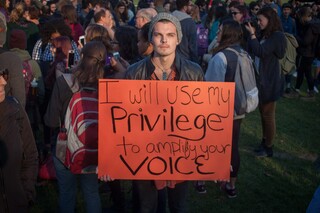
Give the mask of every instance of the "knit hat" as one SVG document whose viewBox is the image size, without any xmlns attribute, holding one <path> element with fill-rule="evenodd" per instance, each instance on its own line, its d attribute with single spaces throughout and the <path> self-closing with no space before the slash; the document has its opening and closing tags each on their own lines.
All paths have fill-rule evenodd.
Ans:
<svg viewBox="0 0 320 213">
<path fill-rule="evenodd" d="M 27 38 L 26 34 L 23 30 L 15 29 L 11 31 L 9 38 L 9 49 L 16 48 L 24 50 L 27 48 Z"/>
<path fill-rule="evenodd" d="M 182 33 L 180 21 L 174 16 L 168 13 L 163 13 L 165 12 L 161 13 L 160 13 L 154 17 L 151 21 L 148 36 L 150 42 L 152 39 L 153 27 L 154 29 L 155 24 L 162 20 L 166 20 L 170 22 L 175 25 L 177 32 L 178 39 L 179 43 L 181 42 L 182 38 Z"/>
</svg>

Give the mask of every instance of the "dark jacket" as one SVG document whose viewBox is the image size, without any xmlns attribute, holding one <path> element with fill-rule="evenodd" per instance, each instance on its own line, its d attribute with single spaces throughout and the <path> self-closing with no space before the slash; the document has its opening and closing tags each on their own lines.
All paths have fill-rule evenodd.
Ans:
<svg viewBox="0 0 320 213">
<path fill-rule="evenodd" d="M 64 124 L 64 119 L 70 99 L 72 98 L 73 93 L 67 83 L 64 77 L 62 76 L 61 76 L 56 79 L 49 104 L 48 104 L 46 113 L 44 117 L 45 124 L 50 127 L 52 128 L 56 128 L 61 126 L 61 124 Z"/>
<path fill-rule="evenodd" d="M 300 22 L 298 26 L 297 39 L 299 46 L 297 49 L 297 53 L 302 56 L 307 57 L 315 57 L 316 48 L 316 44 L 318 39 L 318 37 L 320 34 L 320 21 L 318 20 L 313 20 L 303 25 Z"/>
<path fill-rule="evenodd" d="M 27 212 L 30 204 L 34 202 L 36 190 L 35 191 L 35 186 L 37 178 L 38 168 L 38 154 L 31 127 L 26 113 L 23 107 L 18 103 L 16 99 L 8 97 L 0 104 L 0 140 L 4 144 L 8 158 L 4 165 L 0 170 L 0 212 L 13 212 L 11 213 L 20 212 Z"/>
<path fill-rule="evenodd" d="M 176 53 L 175 61 L 175 65 L 177 74 L 177 80 L 182 81 L 203 81 L 204 79 L 204 74 L 200 66 L 197 64 L 191 61 L 186 59 L 180 55 L 181 54 Z M 128 79 L 145 80 L 151 80 L 151 74 L 155 71 L 155 67 L 151 61 L 151 56 L 148 56 L 142 60 L 128 67 L 128 68 L 126 75 L 127 80 Z"/>
<path fill-rule="evenodd" d="M 260 43 L 257 39 L 248 39 L 248 46 L 251 52 L 256 56 L 260 58 L 259 69 L 259 80 L 258 84 L 259 94 L 259 101 L 263 104 L 276 101 L 282 96 L 284 88 L 284 78 L 283 74 L 280 69 L 279 59 L 283 58 L 285 53 L 286 45 L 286 41 L 285 36 L 283 32 L 278 31 L 271 34 L 269 38 Z"/>
<path fill-rule="evenodd" d="M 198 57 L 197 36 L 197 28 L 195 23 L 191 17 L 187 14 L 183 12 L 175 10 L 172 14 L 174 16 L 180 21 L 182 33 L 182 39 L 180 43 L 177 48 L 177 51 L 187 59 L 188 59 L 194 62 L 198 63 Z"/>
</svg>

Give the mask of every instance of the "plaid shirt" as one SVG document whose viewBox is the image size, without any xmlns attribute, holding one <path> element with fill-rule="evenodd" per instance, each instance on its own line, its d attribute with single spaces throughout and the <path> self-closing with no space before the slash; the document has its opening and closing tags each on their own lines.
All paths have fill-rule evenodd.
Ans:
<svg viewBox="0 0 320 213">
<path fill-rule="evenodd" d="M 52 45 L 50 42 L 48 43 L 43 52 L 42 51 L 42 41 L 40 38 L 36 43 L 33 50 L 32 55 L 32 59 L 38 61 L 53 61 L 53 56 L 51 51 Z M 74 41 L 71 41 L 72 48 L 75 52 L 75 61 L 79 61 L 80 59 L 80 55 L 78 50 L 77 45 Z"/>
</svg>

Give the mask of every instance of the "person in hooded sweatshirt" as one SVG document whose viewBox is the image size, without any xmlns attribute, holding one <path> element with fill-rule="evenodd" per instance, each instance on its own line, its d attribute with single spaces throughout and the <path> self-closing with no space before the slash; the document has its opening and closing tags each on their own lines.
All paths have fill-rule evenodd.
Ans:
<svg viewBox="0 0 320 213">
<path fill-rule="evenodd" d="M 183 56 L 187 59 L 197 63 L 199 62 L 198 58 L 197 37 L 197 28 L 195 23 L 192 18 L 188 13 L 190 13 L 192 8 L 192 1 L 190 0 L 177 0 L 176 2 L 177 10 L 173 11 L 172 15 L 176 17 L 180 22 L 183 36 L 181 41 L 177 48 L 177 51 Z"/>
</svg>

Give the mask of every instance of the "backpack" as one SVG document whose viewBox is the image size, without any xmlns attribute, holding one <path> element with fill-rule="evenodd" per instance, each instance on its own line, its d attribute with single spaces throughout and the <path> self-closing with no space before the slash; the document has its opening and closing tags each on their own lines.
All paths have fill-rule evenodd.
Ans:
<svg viewBox="0 0 320 213">
<path fill-rule="evenodd" d="M 208 41 L 209 35 L 209 30 L 204 27 L 203 24 L 199 23 L 201 24 L 197 24 L 197 40 L 198 52 L 198 56 L 203 56 L 207 51 L 209 45 Z"/>
<path fill-rule="evenodd" d="M 298 43 L 297 41 L 293 35 L 288 33 L 284 33 L 286 38 L 286 44 L 287 44 L 284 57 L 283 58 L 279 60 L 281 68 L 283 74 L 286 75 L 290 73 L 296 69 L 296 58 L 297 54 L 296 49 L 298 47 Z"/>
<path fill-rule="evenodd" d="M 84 87 L 74 92 L 73 83 L 70 79 L 71 74 L 63 74 L 64 77 L 69 86 L 74 93 L 68 105 L 64 123 L 64 129 L 66 136 L 66 140 L 65 152 L 59 158 L 70 171 L 75 174 L 95 173 L 98 162 L 98 93 L 96 89 Z"/>
<path fill-rule="evenodd" d="M 247 52 L 242 49 L 239 52 L 234 49 L 230 48 L 225 49 L 231 51 L 237 55 L 237 65 L 235 73 L 234 81 L 236 86 L 235 91 L 235 110 L 237 115 L 241 115 L 245 113 L 249 113 L 253 111 L 257 108 L 259 101 L 258 93 L 258 89 L 256 83 L 256 71 L 255 66 L 251 58 Z"/>
</svg>

